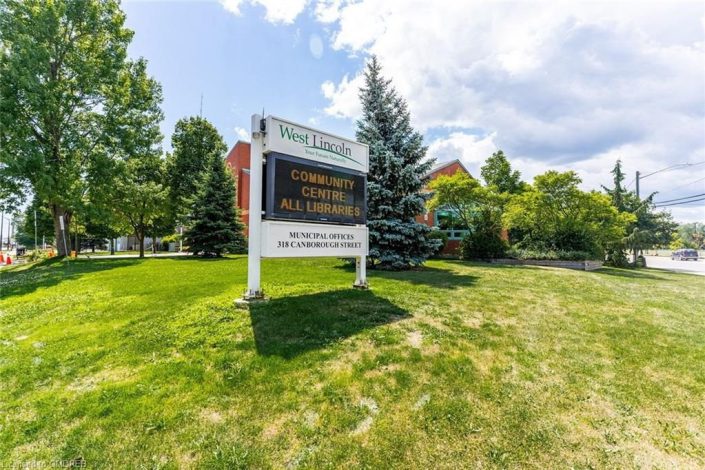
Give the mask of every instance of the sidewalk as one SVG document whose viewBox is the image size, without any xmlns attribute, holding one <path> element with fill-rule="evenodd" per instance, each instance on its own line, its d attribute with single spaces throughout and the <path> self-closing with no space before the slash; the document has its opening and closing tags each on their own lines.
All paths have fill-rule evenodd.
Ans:
<svg viewBox="0 0 705 470">
<path fill-rule="evenodd" d="M 78 259 L 118 259 L 139 258 L 139 254 L 123 254 L 107 255 L 101 254 L 83 253 L 78 254 Z M 187 252 L 178 252 L 160 253 L 154 254 L 145 252 L 144 258 L 157 258 L 174 257 L 191 256 L 191 254 Z"/>
</svg>

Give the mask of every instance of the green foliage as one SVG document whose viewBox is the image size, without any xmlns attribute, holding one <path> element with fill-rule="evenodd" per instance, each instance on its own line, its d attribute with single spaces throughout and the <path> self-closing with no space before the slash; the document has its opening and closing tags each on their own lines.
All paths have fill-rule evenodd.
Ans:
<svg viewBox="0 0 705 470">
<path fill-rule="evenodd" d="M 486 260 L 504 257 L 507 249 L 509 248 L 507 241 L 503 240 L 497 232 L 484 230 L 476 230 L 467 235 L 462 239 L 460 247 L 461 257 L 464 259 L 479 259 Z"/>
<path fill-rule="evenodd" d="M 426 199 L 423 189 L 427 181 L 426 175 L 434 164 L 432 159 L 425 160 L 426 152 L 421 134 L 412 128 L 407 103 L 381 75 L 381 67 L 376 57 L 372 57 L 365 70 L 365 84 L 360 91 L 362 106 L 362 118 L 357 122 L 356 139 L 369 145 L 370 159 L 367 194 L 369 239 L 369 259 L 373 265 L 383 269 L 398 270 L 421 264 L 438 249 L 439 241 L 427 239 L 430 227 L 416 222 L 415 216 L 423 212 Z"/>
<path fill-rule="evenodd" d="M 185 242 L 189 247 L 190 252 L 209 257 L 214 256 L 218 257 L 225 253 L 243 253 L 246 249 L 246 242 L 243 233 L 244 226 L 240 219 L 235 204 L 235 186 L 232 177 L 221 158 L 213 158 L 211 162 L 209 175 L 207 179 L 204 191 L 194 204 L 191 226 L 185 234 Z"/>
<path fill-rule="evenodd" d="M 35 210 L 36 212 L 36 228 L 38 245 L 41 246 L 43 236 L 47 244 L 53 243 L 54 237 L 53 221 L 49 211 L 35 196 L 32 200 L 32 204 L 28 205 L 22 216 L 18 221 L 15 237 L 19 244 L 29 247 L 34 247 L 35 233 Z"/>
<path fill-rule="evenodd" d="M 481 174 L 487 186 L 493 187 L 496 192 L 503 193 L 516 194 L 521 192 L 527 187 L 521 180 L 521 176 L 519 171 L 512 171 L 510 164 L 502 150 L 499 150 L 487 159 L 485 165 L 481 167 Z"/>
<path fill-rule="evenodd" d="M 689 223 L 680 225 L 673 234 L 673 240 L 671 244 L 672 249 L 686 248 L 699 249 L 705 249 L 705 223 L 701 222 L 699 223 Z"/>
<path fill-rule="evenodd" d="M 501 218 L 503 209 L 510 197 L 508 193 L 501 194 L 496 191 L 496 187 L 482 187 L 478 181 L 463 172 L 457 172 L 450 176 L 442 175 L 431 182 L 429 186 L 433 193 L 428 205 L 431 210 L 442 208 L 451 211 L 470 232 L 461 242 L 461 256 L 466 259 L 487 259 L 501 257 L 509 244 L 501 238 L 502 226 Z"/>
<path fill-rule="evenodd" d="M 512 248 L 506 251 L 506 257 L 521 260 L 556 260 L 577 261 L 590 260 L 594 258 L 594 254 L 586 251 L 578 251 L 556 250 L 542 251 L 527 249 Z"/>
<path fill-rule="evenodd" d="M 208 120 L 201 117 L 181 118 L 176 124 L 172 139 L 173 153 L 168 156 L 168 175 L 170 211 L 173 218 L 177 223 L 182 225 L 186 223 L 190 215 L 194 202 L 202 192 L 214 159 L 222 159 L 227 149 L 225 142 L 215 127 Z"/>
<path fill-rule="evenodd" d="M 133 33 L 124 27 L 125 18 L 117 1 L 21 0 L 1 0 L 0 5 L 0 139 L 0 179 L 10 179 L 16 186 L 27 187 L 48 206 L 54 219 L 54 232 L 59 235 L 59 215 L 63 215 L 68 226 L 86 191 L 85 174 L 107 135 L 104 120 L 109 100 L 122 91 L 116 78 L 124 68 L 127 48 Z M 60 243 L 59 252 L 64 255 L 64 248 Z"/>
<path fill-rule="evenodd" d="M 618 159 L 612 172 L 614 176 L 614 185 L 612 189 L 602 186 L 609 196 L 613 205 L 617 208 L 620 213 L 629 217 L 626 227 L 626 236 L 621 239 L 610 244 L 607 255 L 608 261 L 616 266 L 624 266 L 626 257 L 625 250 L 629 250 L 636 262 L 637 253 L 642 250 L 659 246 L 668 246 L 672 241 L 671 237 L 676 226 L 670 214 L 655 209 L 653 202 L 654 193 L 642 200 L 633 192 L 629 191 L 623 186 L 624 176 L 622 169 L 621 161 Z"/>
<path fill-rule="evenodd" d="M 427 205 L 429 210 L 435 210 L 442 208 L 449 210 L 454 214 L 466 229 L 470 229 L 473 225 L 473 221 L 477 215 L 480 207 L 485 201 L 487 193 L 477 180 L 471 177 L 465 172 L 459 171 L 451 175 L 441 175 L 429 183 L 429 188 L 433 194 Z"/>
<path fill-rule="evenodd" d="M 630 266 L 628 258 L 623 248 L 621 243 L 614 243 L 607 247 L 605 258 L 605 265 L 615 267 L 622 268 L 626 268 Z"/>
<path fill-rule="evenodd" d="M 461 255 L 463 259 L 482 259 L 486 260 L 496 258 L 500 258 L 504 256 L 506 251 L 509 247 L 508 242 L 501 237 L 501 225 L 496 213 L 492 212 L 491 208 L 485 207 L 475 219 L 472 231 L 462 239 L 460 247 Z"/>
<path fill-rule="evenodd" d="M 448 240 L 448 236 L 445 232 L 438 230 L 431 230 L 428 235 L 427 238 L 431 240 L 438 240 L 442 242 L 438 247 L 436 252 L 433 254 L 437 254 L 441 253 L 447 244 Z"/>
<path fill-rule="evenodd" d="M 159 124 L 164 117 L 160 107 L 162 97 L 160 85 L 146 74 L 146 61 L 139 60 L 131 64 L 116 77 L 116 82 L 123 91 L 111 101 L 106 121 L 112 137 L 106 143 L 106 151 L 98 168 L 107 172 L 113 178 L 104 180 L 100 188 L 101 202 L 111 208 L 115 217 L 121 219 L 125 225 L 129 225 L 139 241 L 140 256 L 144 256 L 144 239 L 148 232 L 161 225 L 167 209 L 167 190 L 165 182 L 165 165 L 159 145 L 162 139 Z"/>
<path fill-rule="evenodd" d="M 621 213 L 612 205 L 609 196 L 595 192 L 583 192 L 577 187 L 581 179 L 572 171 L 562 173 L 550 171 L 536 177 L 533 185 L 525 192 L 512 198 L 504 215 L 504 221 L 520 238 L 518 247 L 542 251 L 587 251 L 600 260 L 609 246 L 624 238 L 626 225 L 634 218 L 628 214 Z"/>
</svg>

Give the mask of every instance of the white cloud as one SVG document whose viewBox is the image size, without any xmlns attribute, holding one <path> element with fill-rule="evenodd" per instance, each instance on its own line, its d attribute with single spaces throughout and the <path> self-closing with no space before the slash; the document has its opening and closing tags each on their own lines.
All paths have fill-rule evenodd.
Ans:
<svg viewBox="0 0 705 470">
<path fill-rule="evenodd" d="M 338 20 L 340 12 L 340 9 L 343 3 L 342 0 L 319 0 L 315 7 L 315 15 L 317 20 L 323 23 L 331 23 Z"/>
<path fill-rule="evenodd" d="M 480 168 L 486 159 L 493 153 L 499 149 L 495 142 L 495 134 L 482 137 L 461 132 L 453 132 L 448 137 L 435 139 L 429 144 L 428 149 L 427 156 L 437 159 L 439 162 L 456 159 L 460 159 L 471 174 L 476 178 L 480 178 Z"/>
<path fill-rule="evenodd" d="M 240 6 L 242 2 L 242 0 L 220 0 L 221 5 L 228 11 L 236 15 L 240 15 Z"/>
<path fill-rule="evenodd" d="M 250 132 L 245 129 L 241 127 L 235 127 L 234 131 L 237 136 L 238 140 L 247 141 L 251 140 L 250 139 Z"/>
<path fill-rule="evenodd" d="M 291 24 L 306 7 L 307 0 L 220 0 L 221 5 L 228 11 L 236 15 L 241 15 L 240 8 L 245 1 L 253 5 L 258 5 L 264 7 L 265 11 L 265 19 L 270 22 L 277 23 Z"/>
<path fill-rule="evenodd" d="M 705 161 L 705 44 L 703 32 L 704 3 L 645 2 L 605 3 L 584 2 L 512 3 L 367 0 L 352 3 L 329 0 L 316 5 L 316 18 L 331 30 L 331 47 L 357 55 L 377 54 L 383 66 L 383 73 L 408 100 L 414 126 L 438 136 L 451 129 L 455 132 L 430 142 L 430 153 L 441 158 L 461 157 L 476 172 L 481 153 L 486 158 L 493 148 L 502 148 L 528 179 L 550 168 L 578 170 L 588 188 L 611 182 L 609 171 L 617 158 L 622 158 L 631 175 L 637 170 L 647 173 L 681 162 Z M 321 91 L 330 104 L 324 109 L 328 115 L 353 119 L 361 114 L 357 94 L 363 78 L 359 73 L 323 83 Z M 644 180 L 653 190 L 674 188 L 684 175 L 669 171 Z M 705 175 L 705 164 L 690 174 L 692 180 Z M 675 191 L 673 197 L 691 194 Z"/>
<path fill-rule="evenodd" d="M 342 118 L 359 116 L 361 112 L 361 106 L 359 98 L 359 89 L 364 83 L 364 76 L 360 73 L 350 80 L 346 74 L 338 85 L 330 81 L 324 82 L 321 86 L 321 90 L 325 98 L 330 99 L 330 106 L 325 108 L 325 112 L 329 115 Z"/>
</svg>

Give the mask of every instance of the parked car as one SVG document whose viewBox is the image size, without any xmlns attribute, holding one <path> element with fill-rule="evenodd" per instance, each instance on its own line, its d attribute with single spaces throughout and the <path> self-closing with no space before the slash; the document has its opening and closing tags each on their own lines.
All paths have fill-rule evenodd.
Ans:
<svg viewBox="0 0 705 470">
<path fill-rule="evenodd" d="M 693 249 L 680 249 L 673 252 L 671 256 L 671 260 L 691 260 L 698 261 L 698 254 L 697 250 Z"/>
</svg>

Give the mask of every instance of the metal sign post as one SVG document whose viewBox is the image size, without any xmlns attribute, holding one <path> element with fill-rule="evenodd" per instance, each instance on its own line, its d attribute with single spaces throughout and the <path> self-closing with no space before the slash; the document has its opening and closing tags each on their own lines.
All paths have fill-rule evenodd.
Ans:
<svg viewBox="0 0 705 470">
<path fill-rule="evenodd" d="M 262 129 L 262 115 L 254 114 L 251 118 L 251 134 L 249 206 L 248 264 L 248 286 L 245 296 L 245 300 L 254 300 L 264 298 L 264 294 L 260 286 L 261 244 L 262 194 L 263 152 L 263 135 L 266 129 Z"/>
</svg>

